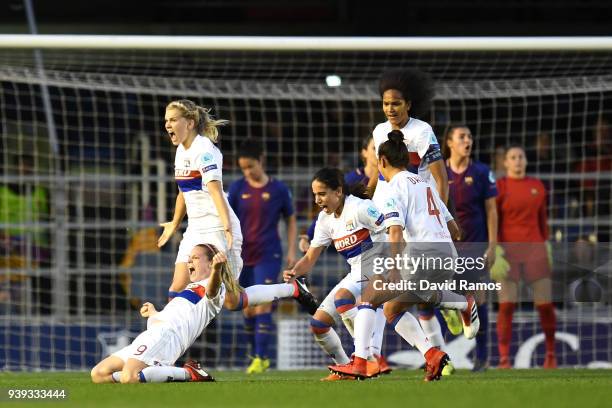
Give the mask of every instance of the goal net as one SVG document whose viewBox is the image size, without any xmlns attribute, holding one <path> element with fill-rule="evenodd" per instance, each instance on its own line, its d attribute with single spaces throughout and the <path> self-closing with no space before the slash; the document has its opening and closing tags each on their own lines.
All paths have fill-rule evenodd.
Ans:
<svg viewBox="0 0 612 408">
<path fill-rule="evenodd" d="M 267 172 L 291 186 L 300 226 L 304 228 L 313 220 L 310 176 L 323 165 L 351 169 L 359 164 L 359 144 L 383 118 L 375 81 L 384 69 L 411 66 L 431 73 L 436 80 L 436 93 L 428 120 L 440 138 L 448 123 L 467 123 L 475 137 L 475 156 L 501 174 L 500 150 L 513 142 L 525 146 L 529 162 L 528 173 L 543 180 L 549 191 L 549 224 L 556 253 L 562 254 L 573 242 L 583 242 L 603 257 L 592 269 L 569 282 L 568 274 L 560 270 L 554 298 L 558 313 L 559 364 L 567 366 L 612 365 L 612 319 L 609 260 L 611 187 L 612 51 L 298 51 L 173 51 L 43 50 L 38 61 L 30 49 L 10 49 L 0 53 L 0 368 L 7 370 L 80 370 L 90 368 L 105 355 L 128 344 L 146 326 L 137 309 L 144 300 L 163 306 L 170 283 L 180 236 L 161 249 L 157 249 L 158 224 L 171 218 L 177 188 L 171 175 L 174 152 L 162 126 L 165 106 L 171 99 L 188 98 L 212 108 L 215 116 L 232 121 L 221 134 L 226 189 L 239 175 L 234 152 L 244 137 L 260 138 L 265 147 Z M 244 336 L 242 315 L 224 311 L 204 332 L 189 353 L 209 367 L 242 368 L 250 351 Z M 322 367 L 327 361 L 308 332 L 308 318 L 290 302 L 280 302 L 275 315 L 278 333 L 278 367 L 288 369 Z M 513 342 L 518 366 L 540 365 L 544 354 L 537 315 L 527 306 L 516 314 Z M 321 300 L 347 271 L 338 255 L 326 252 L 312 274 L 312 288 Z M 383 350 L 398 364 L 419 365 L 418 356 L 389 329 Z M 467 356 L 474 344 L 455 339 L 450 344 L 459 367 L 470 365 Z M 492 362 L 496 361 L 495 325 L 490 323 Z M 326 86 L 325 77 L 339 76 L 341 86 Z M 350 352 L 350 337 L 338 327 Z M 524 287 L 522 300 L 529 303 L 531 293 Z M 576 287 L 589 296 L 576 300 Z"/>
</svg>

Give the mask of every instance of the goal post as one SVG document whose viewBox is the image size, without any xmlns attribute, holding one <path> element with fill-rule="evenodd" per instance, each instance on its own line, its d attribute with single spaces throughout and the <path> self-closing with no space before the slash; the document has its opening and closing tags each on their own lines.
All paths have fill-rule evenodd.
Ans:
<svg viewBox="0 0 612 408">
<path fill-rule="evenodd" d="M 592 157 L 608 150 L 612 115 L 612 37 L 430 37 L 396 38 L 114 36 L 0 35 L 0 368 L 15 370 L 47 370 L 86 369 L 145 327 L 135 308 L 145 299 L 162 306 L 171 278 L 178 240 L 159 250 L 156 246 L 159 222 L 171 218 L 176 189 L 171 170 L 174 152 L 163 131 L 164 108 L 170 100 L 185 97 L 212 108 L 215 115 L 232 122 L 221 130 L 225 187 L 240 175 L 235 163 L 237 147 L 246 136 L 260 138 L 265 148 L 267 170 L 292 188 L 300 226 L 308 225 L 311 218 L 310 176 L 324 164 L 349 170 L 359 164 L 359 144 L 383 118 L 375 80 L 385 69 L 412 66 L 431 73 L 437 84 L 429 117 L 439 139 L 448 123 L 467 123 L 475 137 L 474 156 L 499 171 L 499 149 L 513 142 L 525 145 L 531 174 L 543 180 L 549 188 L 549 223 L 552 239 L 562 252 L 563 245 L 582 237 L 604 252 L 610 249 L 611 172 L 609 168 L 593 166 Z M 612 363 L 609 326 L 612 321 L 610 276 L 596 272 L 588 281 L 602 290 L 601 301 L 575 304 L 567 287 L 556 297 L 563 343 L 560 364 L 567 366 Z M 238 368 L 245 364 L 248 348 L 243 340 L 242 315 L 223 312 L 191 350 L 207 366 Z M 305 315 L 297 313 L 292 303 L 282 303 L 276 316 L 279 330 L 278 366 L 289 369 L 319 366 L 325 358 L 312 340 Z M 525 310 L 517 320 L 513 347 L 521 352 L 520 367 L 542 358 L 536 315 Z M 347 270 L 339 256 L 327 253 L 313 272 L 313 288 L 321 299 Z M 386 347 L 399 363 L 410 365 L 417 360 L 392 332 L 386 334 Z M 46 121 L 43 91 L 47 87 L 52 121 Z M 53 289 L 59 273 L 64 283 L 62 294 Z M 43 66 L 37 66 L 32 50 L 40 50 Z M 338 77 L 340 86 L 327 86 L 328 76 Z M 304 346 L 299 354 L 285 338 Z M 471 345 L 455 344 L 458 351 Z M 348 347 L 349 337 L 339 329 Z"/>
</svg>

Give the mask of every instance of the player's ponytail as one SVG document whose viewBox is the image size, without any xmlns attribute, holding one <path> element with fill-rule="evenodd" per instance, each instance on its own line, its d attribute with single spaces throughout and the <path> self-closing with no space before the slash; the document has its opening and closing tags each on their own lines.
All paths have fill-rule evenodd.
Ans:
<svg viewBox="0 0 612 408">
<path fill-rule="evenodd" d="M 195 104 L 193 101 L 185 99 L 181 99 L 169 103 L 166 109 L 178 109 L 183 117 L 189 120 L 194 120 L 196 130 L 200 134 L 209 138 L 215 145 L 218 141 L 219 137 L 218 127 L 229 123 L 229 120 L 219 119 L 215 119 L 210 113 L 211 109 L 202 107 Z"/>
<path fill-rule="evenodd" d="M 407 148 L 404 142 L 404 134 L 399 130 L 393 130 L 388 135 L 388 140 L 380 144 L 378 152 L 379 158 L 385 157 L 391 167 L 402 169 L 402 170 L 407 168 L 409 164 L 409 160 Z"/>
<path fill-rule="evenodd" d="M 236 280 L 229 266 L 229 261 L 222 265 L 221 276 L 221 280 L 224 285 L 227 292 L 230 293 L 234 293 L 238 294 L 244 290 Z"/>
<path fill-rule="evenodd" d="M 210 109 L 197 106 L 199 117 L 198 128 L 198 132 L 203 135 L 209 138 L 215 145 L 218 141 L 219 137 L 218 127 L 228 124 L 230 122 L 228 120 L 220 119 L 215 119 L 210 113 Z"/>
<path fill-rule="evenodd" d="M 313 181 L 317 181 L 322 183 L 332 190 L 336 190 L 341 187 L 343 195 L 352 195 L 363 199 L 370 198 L 366 193 L 366 186 L 361 183 L 357 183 L 352 185 L 347 185 L 344 178 L 344 175 L 340 169 L 326 167 L 317 171 L 313 177 Z"/>
</svg>

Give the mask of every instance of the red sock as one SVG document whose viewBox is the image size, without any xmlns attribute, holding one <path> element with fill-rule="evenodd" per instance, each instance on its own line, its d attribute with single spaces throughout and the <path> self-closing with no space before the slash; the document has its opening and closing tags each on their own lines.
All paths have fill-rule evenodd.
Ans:
<svg viewBox="0 0 612 408">
<path fill-rule="evenodd" d="M 498 347 L 500 358 L 509 358 L 510 350 L 510 346 L 512 335 L 512 322 L 514 309 L 517 304 L 509 302 L 504 302 L 499 304 L 499 311 L 497 319 L 497 325 Z"/>
<path fill-rule="evenodd" d="M 553 354 L 555 351 L 555 340 L 556 322 L 556 318 L 554 306 L 551 302 L 537 305 L 538 310 L 541 324 L 545 337 L 546 352 Z"/>
</svg>

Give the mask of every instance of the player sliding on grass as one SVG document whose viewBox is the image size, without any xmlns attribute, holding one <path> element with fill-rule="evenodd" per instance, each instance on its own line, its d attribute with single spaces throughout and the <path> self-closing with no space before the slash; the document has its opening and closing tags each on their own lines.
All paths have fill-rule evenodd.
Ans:
<svg viewBox="0 0 612 408">
<path fill-rule="evenodd" d="M 222 175 L 223 156 L 217 145 L 219 135 L 217 127 L 228 122 L 224 120 L 214 120 L 207 109 L 197 105 L 192 101 L 183 99 L 171 102 L 166 108 L 165 117 L 165 128 L 173 145 L 177 146 L 174 168 L 176 181 L 179 189 L 172 221 L 162 224 L 164 230 L 158 241 L 158 246 L 162 247 L 179 228 L 184 216 L 188 214 L 188 225 L 178 250 L 173 279 L 168 295 L 170 299 L 183 290 L 189 281 L 187 266 L 188 255 L 195 245 L 207 241 L 226 254 L 230 270 L 235 280 L 239 279 L 243 264 L 241 256 L 242 236 L 239 220 L 229 205 L 223 190 Z M 224 306 L 230 310 L 241 310 L 247 307 L 268 303 L 279 298 L 295 297 L 312 315 L 317 307 L 317 303 L 303 283 L 297 281 L 292 284 L 257 285 L 244 289 L 237 285 L 237 290 L 226 292 Z"/>
<path fill-rule="evenodd" d="M 137 337 L 130 345 L 111 355 L 96 365 L 90 373 L 93 383 L 113 383 L 214 381 L 212 377 L 202 370 L 199 363 L 191 360 L 182 367 L 175 367 L 174 363 L 193 343 L 206 327 L 220 312 L 227 291 L 236 290 L 236 284 L 228 265 L 226 255 L 216 250 L 211 244 L 198 244 L 191 251 L 187 267 L 191 283 L 174 297 L 159 313 L 151 303 L 144 303 L 139 313 L 147 319 L 147 329 Z"/>
<path fill-rule="evenodd" d="M 336 321 L 342 320 L 353 335 L 353 320 L 356 313 L 355 304 L 361 293 L 361 280 L 363 274 L 370 275 L 372 270 L 362 270 L 362 264 L 369 263 L 378 255 L 379 246 L 374 246 L 373 242 L 385 240 L 384 216 L 374 205 L 371 200 L 363 199 L 365 188 L 363 184 L 355 184 L 349 191 L 342 173 L 339 169 L 325 168 L 318 171 L 313 178 L 312 189 L 316 203 L 322 210 L 319 215 L 315 227 L 314 236 L 306 253 L 296 264 L 293 269 L 284 271 L 284 279 L 288 282 L 309 272 L 325 248 L 333 242 L 338 253 L 344 256 L 351 269 L 350 273 L 333 289 L 321 304 L 311 320 L 311 328 L 316 341 L 329 356 L 338 364 L 348 363 L 349 359 L 342 347 L 339 337 L 332 327 Z M 378 374 L 378 365 L 375 361 L 375 356 L 369 355 L 365 357 L 373 357 L 371 367 L 373 376 Z"/>
<path fill-rule="evenodd" d="M 446 309 L 457 309 L 462 311 L 464 335 L 468 338 L 473 338 L 479 330 L 479 322 L 474 299 L 470 296 L 466 297 L 447 290 L 422 288 L 421 283 L 440 284 L 450 279 L 455 271 L 444 264 L 433 262 L 434 267 L 402 267 L 392 266 L 387 273 L 376 275 L 362 291 L 362 299 L 355 321 L 355 357 L 349 364 L 330 366 L 330 370 L 339 374 L 351 375 L 357 378 L 367 378 L 368 343 L 372 335 L 376 308 L 383 303 L 387 320 L 403 338 L 422 353 L 426 361 L 426 371 L 425 382 L 439 379 L 443 369 L 449 360 L 448 355 L 432 345 L 414 316 L 407 311 L 412 305 L 425 304 Z M 447 224 L 447 210 L 435 190 L 419 176 L 405 170 L 408 164 L 408 154 L 401 131 L 391 131 L 387 141 L 381 144 L 379 151 L 379 169 L 388 185 L 384 209 L 391 250 L 390 258 L 395 259 L 396 255 L 405 254 L 410 257 L 431 260 L 456 258 L 456 253 Z M 386 288 L 382 283 L 407 283 L 414 283 L 416 289 Z"/>
</svg>

